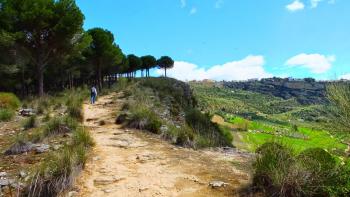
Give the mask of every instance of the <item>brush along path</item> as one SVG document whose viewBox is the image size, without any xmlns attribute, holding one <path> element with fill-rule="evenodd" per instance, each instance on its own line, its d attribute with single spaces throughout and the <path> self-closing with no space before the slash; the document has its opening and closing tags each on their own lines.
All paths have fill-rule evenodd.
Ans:
<svg viewBox="0 0 350 197">
<path fill-rule="evenodd" d="M 128 196 L 132 197 L 145 196 L 233 196 L 235 192 L 239 188 L 248 182 L 249 177 L 245 170 L 235 168 L 233 164 L 247 165 L 248 161 L 247 157 L 236 153 L 228 154 L 211 151 L 196 151 L 188 149 L 176 147 L 162 140 L 158 136 L 145 132 L 141 132 L 137 130 L 130 130 L 124 129 L 119 125 L 114 124 L 116 113 L 122 107 L 123 100 L 118 99 L 118 94 L 113 94 L 101 97 L 95 105 L 84 104 L 85 121 L 85 125 L 89 127 L 96 144 L 94 148 L 91 159 L 87 162 L 86 167 L 77 181 L 76 185 L 79 196 L 91 196 L 95 197 L 102 196 Z M 214 180 L 222 181 L 229 184 L 224 187 L 214 189 L 207 185 Z"/>
</svg>

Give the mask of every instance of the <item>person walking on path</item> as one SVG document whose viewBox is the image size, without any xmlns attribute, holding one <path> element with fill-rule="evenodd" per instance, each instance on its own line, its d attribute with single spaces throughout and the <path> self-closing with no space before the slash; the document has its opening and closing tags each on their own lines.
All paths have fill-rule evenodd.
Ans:
<svg viewBox="0 0 350 197">
<path fill-rule="evenodd" d="M 92 86 L 91 91 L 91 104 L 94 104 L 96 100 L 97 94 L 97 90 L 95 86 Z"/>
</svg>

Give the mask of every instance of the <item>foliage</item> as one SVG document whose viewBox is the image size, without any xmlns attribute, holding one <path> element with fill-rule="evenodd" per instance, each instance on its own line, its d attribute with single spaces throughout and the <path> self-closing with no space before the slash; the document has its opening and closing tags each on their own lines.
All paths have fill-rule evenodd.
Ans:
<svg viewBox="0 0 350 197">
<path fill-rule="evenodd" d="M 167 72 L 166 71 L 174 66 L 174 60 L 168 56 L 163 56 L 157 60 L 157 64 L 159 67 L 160 68 L 164 69 L 165 71 L 165 77 L 167 76 Z"/>
<path fill-rule="evenodd" d="M 2 109 L 0 109 L 0 121 L 8 121 L 12 119 L 12 118 L 15 114 L 15 112 L 13 110 L 4 108 Z"/>
<path fill-rule="evenodd" d="M 39 95 L 43 95 L 43 77 L 45 68 L 59 58 L 65 58 L 72 50 L 78 39 L 76 39 L 77 34 L 81 33 L 83 29 L 82 27 L 84 17 L 80 10 L 76 5 L 74 0 L 61 0 L 57 1 L 49 0 L 12 0 L 10 1 L 2 1 L 1 3 L 2 7 L 0 19 L 0 23 L 3 31 L 7 32 L 15 37 L 13 48 L 14 49 L 22 48 L 25 52 L 26 56 L 30 57 L 30 64 L 37 73 Z"/>
<path fill-rule="evenodd" d="M 308 149 L 296 156 L 291 149 L 278 143 L 273 142 L 264 144 L 257 149 L 257 158 L 253 165 L 254 169 L 254 174 L 253 183 L 256 188 L 264 191 L 267 195 L 278 196 L 329 196 L 333 194 L 332 188 L 339 187 L 336 185 L 339 181 L 344 183 L 344 177 L 338 176 L 339 171 L 336 169 L 345 167 L 341 164 L 337 164 L 335 159 L 327 152 L 320 148 Z M 340 196 L 347 194 L 339 192 Z M 340 188 L 344 189 L 342 184 Z"/>
<path fill-rule="evenodd" d="M 103 78 L 105 74 L 110 72 L 114 67 L 122 62 L 123 55 L 121 50 L 118 45 L 115 44 L 114 35 L 110 31 L 100 28 L 94 28 L 87 31 L 88 34 L 92 37 L 92 41 L 90 45 L 84 52 L 86 58 L 88 63 L 95 66 L 94 71 L 94 75 L 100 89 L 102 88 Z"/>
<path fill-rule="evenodd" d="M 339 129 L 347 131 L 350 131 L 350 88 L 349 84 L 343 84 L 339 83 L 337 84 L 332 84 L 328 86 L 327 87 L 328 98 L 333 105 L 335 114 L 334 120 L 336 120 L 331 123 L 336 124 L 340 124 L 338 125 L 337 125 Z"/>
<path fill-rule="evenodd" d="M 217 124 L 212 122 L 211 118 L 208 114 L 204 114 L 199 111 L 196 109 L 191 109 L 186 112 L 185 120 L 186 118 L 186 123 L 193 129 L 196 134 L 207 139 L 209 147 L 210 146 L 232 146 L 232 140 L 233 138 L 228 131 L 222 131 L 222 129 Z"/>
<path fill-rule="evenodd" d="M 0 108 L 5 108 L 15 110 L 20 106 L 20 101 L 17 97 L 17 96 L 12 93 L 10 93 L 0 92 Z"/>
<path fill-rule="evenodd" d="M 127 123 L 129 127 L 135 128 L 143 130 L 147 130 L 154 133 L 159 134 L 160 134 L 160 128 L 162 124 L 162 123 L 158 116 L 146 106 L 140 105 L 139 105 L 130 109 L 130 115 L 128 123 Z"/>
<path fill-rule="evenodd" d="M 37 117 L 35 116 L 31 116 L 25 120 L 23 124 L 23 128 L 26 130 L 31 129 L 37 127 Z"/>
</svg>

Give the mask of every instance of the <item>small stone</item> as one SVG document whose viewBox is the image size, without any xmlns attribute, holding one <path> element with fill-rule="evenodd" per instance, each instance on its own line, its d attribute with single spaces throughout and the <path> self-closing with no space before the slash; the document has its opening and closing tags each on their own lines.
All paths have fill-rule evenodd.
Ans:
<svg viewBox="0 0 350 197">
<path fill-rule="evenodd" d="M 213 188 L 217 188 L 224 187 L 228 185 L 229 184 L 222 181 L 212 181 L 209 183 L 209 187 L 210 186 Z"/>
<path fill-rule="evenodd" d="M 68 193 L 68 197 L 74 197 L 78 195 L 78 192 L 76 191 L 71 191 Z"/>
<path fill-rule="evenodd" d="M 107 185 L 112 184 L 119 181 L 125 179 L 123 178 L 119 178 L 113 177 L 115 178 L 103 178 L 95 179 L 94 181 L 94 185 Z"/>
<path fill-rule="evenodd" d="M 19 175 L 21 178 L 25 178 L 27 175 L 27 173 L 23 171 L 21 171 L 20 170 Z"/>
<path fill-rule="evenodd" d="M 142 192 L 148 190 L 148 188 L 146 187 L 142 187 L 144 188 L 139 188 L 139 192 Z"/>
<path fill-rule="evenodd" d="M 0 172 L 0 177 L 6 177 L 7 175 L 7 173 L 5 172 Z"/>
<path fill-rule="evenodd" d="M 109 189 L 107 189 L 102 190 L 106 193 L 111 193 L 113 191 Z"/>
<path fill-rule="evenodd" d="M 0 179 L 0 187 L 7 186 L 11 185 L 15 183 L 15 180 L 11 179 Z"/>
<path fill-rule="evenodd" d="M 37 153 L 43 153 L 49 151 L 50 146 L 46 144 L 38 144 L 37 146 L 36 144 L 35 151 Z"/>
<path fill-rule="evenodd" d="M 93 157 L 93 161 L 97 161 L 100 160 L 100 157 L 96 156 L 97 157 Z"/>
</svg>

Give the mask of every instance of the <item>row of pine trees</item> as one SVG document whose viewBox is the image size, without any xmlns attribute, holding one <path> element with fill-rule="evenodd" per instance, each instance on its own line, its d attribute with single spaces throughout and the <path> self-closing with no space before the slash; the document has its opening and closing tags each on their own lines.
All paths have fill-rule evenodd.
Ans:
<svg viewBox="0 0 350 197">
<path fill-rule="evenodd" d="M 126 56 L 121 49 L 116 43 L 114 35 L 108 30 L 100 28 L 94 28 L 86 31 L 83 29 L 84 19 L 84 15 L 76 4 L 74 0 L 0 0 L 0 91 L 8 91 L 15 92 L 23 96 L 35 93 L 41 96 L 48 91 L 55 91 L 86 84 L 94 84 L 101 88 L 103 87 L 105 82 L 110 81 L 118 77 L 123 76 L 131 78 L 136 76 L 136 72 L 139 71 L 142 77 L 149 77 L 151 68 L 161 68 L 165 70 L 166 77 L 166 70 L 173 67 L 174 61 L 169 56 L 163 56 L 158 59 L 151 55 L 146 55 L 141 57 L 131 54 Z"/>
</svg>

